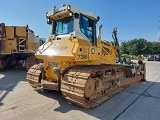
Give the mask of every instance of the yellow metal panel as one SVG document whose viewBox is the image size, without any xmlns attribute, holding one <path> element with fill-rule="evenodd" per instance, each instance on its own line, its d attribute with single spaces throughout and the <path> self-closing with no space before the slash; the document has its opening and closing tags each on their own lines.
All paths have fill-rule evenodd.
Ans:
<svg viewBox="0 0 160 120">
<path fill-rule="evenodd" d="M 96 47 L 89 47 L 89 60 L 99 60 L 100 58 L 100 52 L 98 48 Z"/>
<path fill-rule="evenodd" d="M 6 38 L 14 38 L 14 27 L 12 26 L 6 26 Z"/>
<path fill-rule="evenodd" d="M 88 47 L 86 46 L 79 46 L 77 49 L 75 56 L 75 61 L 88 61 Z"/>
<path fill-rule="evenodd" d="M 28 34 L 28 41 L 27 39 L 28 47 L 28 51 L 30 52 L 34 52 L 34 50 L 36 50 L 38 48 L 39 44 L 38 42 L 35 42 L 35 38 L 36 38 L 33 34 L 29 33 Z"/>
<path fill-rule="evenodd" d="M 26 37 L 26 27 L 22 27 L 16 26 L 16 34 L 17 36 Z"/>
<path fill-rule="evenodd" d="M 12 53 L 10 52 L 14 50 L 12 49 L 16 49 L 17 51 L 16 44 L 16 40 L 15 39 L 13 40 L 8 40 L 4 41 L 4 45 L 3 43 L 4 47 L 4 51 L 2 52 L 10 53 Z"/>
</svg>

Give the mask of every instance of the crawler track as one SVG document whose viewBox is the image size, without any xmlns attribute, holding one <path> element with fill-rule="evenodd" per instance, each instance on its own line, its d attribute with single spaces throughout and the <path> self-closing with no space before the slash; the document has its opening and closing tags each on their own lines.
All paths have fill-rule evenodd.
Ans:
<svg viewBox="0 0 160 120">
<path fill-rule="evenodd" d="M 27 81 L 31 84 L 31 86 L 35 88 L 40 86 L 41 80 L 41 70 L 40 70 L 42 66 L 43 68 L 43 63 L 39 63 L 41 64 L 36 64 L 30 68 L 28 72 L 27 73 L 27 78 L 26 76 Z"/>
<path fill-rule="evenodd" d="M 2 59 L 0 59 L 0 70 L 3 70 L 6 66 L 6 64 L 4 60 Z"/>
<path fill-rule="evenodd" d="M 63 97 L 70 102 L 76 104 L 85 108 L 93 108 L 99 105 L 113 97 L 115 95 L 122 91 L 126 87 L 133 83 L 137 82 L 143 79 L 143 75 L 137 74 L 137 73 L 133 75 L 132 71 L 130 67 L 131 66 L 111 65 L 94 65 L 86 66 L 88 65 L 84 66 L 76 66 L 72 68 L 69 69 L 66 73 L 62 75 L 61 85 L 61 89 Z M 33 87 L 37 90 L 40 88 L 43 89 L 41 86 L 42 73 L 41 68 L 43 68 L 43 63 L 41 63 L 35 65 L 31 67 L 27 73 L 27 80 L 31 85 Z"/>
<path fill-rule="evenodd" d="M 61 83 L 61 89 L 63 97 L 67 99 L 70 102 L 76 104 L 85 108 L 93 108 L 101 104 L 107 100 L 108 100 L 123 90 L 124 88 L 132 83 L 136 82 L 141 80 L 141 76 L 139 76 L 131 77 L 131 69 L 126 67 L 115 66 L 105 65 L 102 65 L 98 66 L 84 66 L 73 68 L 72 68 L 65 74 Z"/>
</svg>

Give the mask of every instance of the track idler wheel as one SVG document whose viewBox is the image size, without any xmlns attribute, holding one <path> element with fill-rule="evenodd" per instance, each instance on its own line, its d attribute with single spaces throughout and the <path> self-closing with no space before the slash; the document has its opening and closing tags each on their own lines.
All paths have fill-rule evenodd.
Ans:
<svg viewBox="0 0 160 120">
<path fill-rule="evenodd" d="M 87 98 L 91 97 L 95 92 L 95 81 L 90 78 L 89 78 L 86 83 L 85 88 L 84 92 L 85 91 L 84 93 Z"/>
</svg>

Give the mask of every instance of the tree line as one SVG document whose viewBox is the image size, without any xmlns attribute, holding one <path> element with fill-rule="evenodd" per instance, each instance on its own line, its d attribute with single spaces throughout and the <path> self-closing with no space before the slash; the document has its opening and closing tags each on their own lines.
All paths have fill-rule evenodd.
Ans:
<svg viewBox="0 0 160 120">
<path fill-rule="evenodd" d="M 120 48 L 121 54 L 132 55 L 139 56 L 137 55 L 142 55 L 146 56 L 150 54 L 160 54 L 160 44 L 159 42 L 155 42 L 147 41 L 147 40 L 143 38 L 138 38 L 140 39 L 133 39 L 128 41 L 124 41 L 121 43 L 121 47 Z"/>
</svg>

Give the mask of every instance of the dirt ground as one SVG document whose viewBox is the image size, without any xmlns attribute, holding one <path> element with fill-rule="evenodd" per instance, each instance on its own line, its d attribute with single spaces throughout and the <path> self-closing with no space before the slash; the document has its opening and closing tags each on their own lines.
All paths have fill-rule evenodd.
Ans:
<svg viewBox="0 0 160 120">
<path fill-rule="evenodd" d="M 94 109 L 85 109 L 76 105 L 68 103 L 61 95 L 61 92 L 54 91 L 50 92 L 38 92 L 34 91 L 32 87 L 27 83 L 25 79 L 26 75 L 26 71 L 22 68 L 19 68 L 3 71 L 0 72 L 0 120 L 83 120 L 95 120 L 99 119 L 106 120 L 156 120 L 160 119 L 160 62 L 146 61 L 147 69 L 147 82 L 142 82 L 134 84 L 129 87 L 122 92 L 113 97 L 113 98 Z"/>
</svg>

